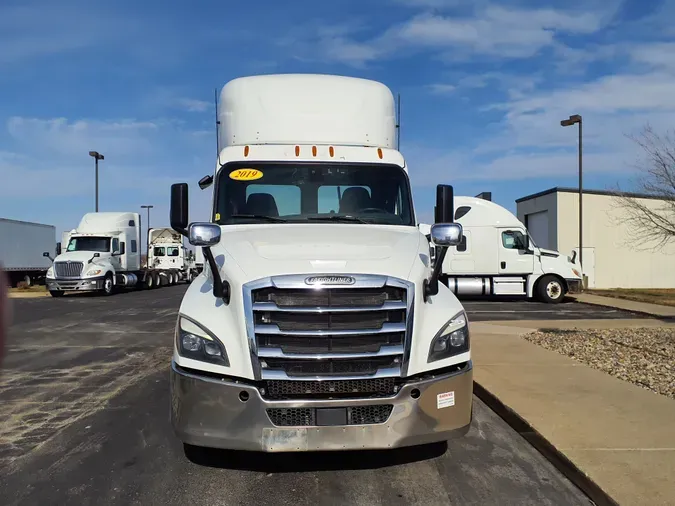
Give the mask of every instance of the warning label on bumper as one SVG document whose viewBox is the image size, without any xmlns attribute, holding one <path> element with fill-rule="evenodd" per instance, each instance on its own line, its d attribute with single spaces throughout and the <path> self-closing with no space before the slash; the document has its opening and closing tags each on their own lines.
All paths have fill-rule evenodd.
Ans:
<svg viewBox="0 0 675 506">
<path fill-rule="evenodd" d="M 454 391 L 449 392 L 441 393 L 437 395 L 437 409 L 439 409 L 454 406 L 455 404 L 455 396 Z"/>
</svg>

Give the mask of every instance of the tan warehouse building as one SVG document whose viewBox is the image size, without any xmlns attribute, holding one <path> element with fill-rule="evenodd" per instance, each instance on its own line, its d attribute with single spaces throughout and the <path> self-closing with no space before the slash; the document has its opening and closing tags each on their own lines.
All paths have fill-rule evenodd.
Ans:
<svg viewBox="0 0 675 506">
<path fill-rule="evenodd" d="M 610 192 L 583 190 L 583 268 L 588 288 L 675 288 L 675 243 L 660 249 L 650 248 L 648 244 L 640 244 L 630 232 L 626 223 L 626 211 L 621 208 Z M 578 189 L 568 188 L 554 188 L 521 198 L 516 201 L 518 219 L 524 223 L 537 246 L 558 251 L 563 254 L 569 255 L 578 250 L 579 220 L 579 198 Z M 662 200 L 636 195 L 645 204 L 655 208 L 664 205 Z"/>
</svg>

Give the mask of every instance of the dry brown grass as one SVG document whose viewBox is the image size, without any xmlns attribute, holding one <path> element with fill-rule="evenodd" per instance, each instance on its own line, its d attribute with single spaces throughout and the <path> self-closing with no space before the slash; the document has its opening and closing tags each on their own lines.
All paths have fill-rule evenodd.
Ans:
<svg viewBox="0 0 675 506">
<path fill-rule="evenodd" d="M 588 290 L 587 293 L 591 294 L 649 303 L 671 306 L 675 306 L 675 288 L 671 289 L 623 289 L 601 290 Z"/>
</svg>

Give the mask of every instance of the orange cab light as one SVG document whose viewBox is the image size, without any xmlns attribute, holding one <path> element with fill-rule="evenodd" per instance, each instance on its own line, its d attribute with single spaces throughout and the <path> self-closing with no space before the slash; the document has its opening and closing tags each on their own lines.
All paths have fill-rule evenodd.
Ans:
<svg viewBox="0 0 675 506">
<path fill-rule="evenodd" d="M 378 156 L 381 160 L 383 157 L 383 153 L 381 148 L 378 148 L 378 150 L 377 148 Z"/>
<path fill-rule="evenodd" d="M 313 156 L 317 156 L 317 147 L 315 146 L 312 147 L 312 152 Z"/>
<path fill-rule="evenodd" d="M 295 155 L 298 156 L 300 155 L 300 148 L 299 146 L 295 146 Z"/>
<path fill-rule="evenodd" d="M 333 157 L 334 155 L 334 149 L 331 145 L 329 148 L 329 153 L 330 157 Z"/>
<path fill-rule="evenodd" d="M 249 146 L 245 146 L 244 149 L 244 157 L 247 157 L 249 153 Z"/>
</svg>

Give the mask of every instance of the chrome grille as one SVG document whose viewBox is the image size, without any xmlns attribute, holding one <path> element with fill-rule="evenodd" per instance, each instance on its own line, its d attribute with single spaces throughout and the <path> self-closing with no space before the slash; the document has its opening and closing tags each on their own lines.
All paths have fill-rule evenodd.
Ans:
<svg viewBox="0 0 675 506">
<path fill-rule="evenodd" d="M 66 262 L 55 262 L 54 265 L 55 273 L 57 277 L 80 277 L 83 267 L 83 262 L 76 262 L 68 261 Z"/>
<path fill-rule="evenodd" d="M 351 275 L 355 282 L 349 286 L 309 285 L 304 282 L 311 274 L 272 277 L 244 285 L 243 290 L 247 328 L 254 370 L 257 379 L 273 381 L 301 381 L 306 384 L 314 380 L 340 382 L 404 376 L 407 370 L 414 294 L 414 285 L 406 281 L 378 275 Z M 386 392 L 364 392 L 365 396 L 374 395 L 392 395 L 391 388 L 385 388 Z M 308 395 L 324 394 L 331 397 L 331 392 L 309 389 Z"/>
</svg>

